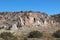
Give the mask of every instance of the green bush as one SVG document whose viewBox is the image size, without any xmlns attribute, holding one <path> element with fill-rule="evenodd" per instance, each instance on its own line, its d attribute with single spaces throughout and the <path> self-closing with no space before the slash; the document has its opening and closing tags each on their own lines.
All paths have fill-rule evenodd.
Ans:
<svg viewBox="0 0 60 40">
<path fill-rule="evenodd" d="M 13 36 L 14 35 L 9 32 L 4 32 L 0 34 L 0 38 L 3 38 L 5 40 L 18 40 L 17 37 Z"/>
<path fill-rule="evenodd" d="M 52 36 L 56 38 L 60 38 L 60 30 L 59 30 L 55 32 L 54 32 Z"/>
<path fill-rule="evenodd" d="M 38 31 L 33 31 L 29 33 L 28 38 L 38 38 L 42 37 L 42 33 Z"/>
</svg>

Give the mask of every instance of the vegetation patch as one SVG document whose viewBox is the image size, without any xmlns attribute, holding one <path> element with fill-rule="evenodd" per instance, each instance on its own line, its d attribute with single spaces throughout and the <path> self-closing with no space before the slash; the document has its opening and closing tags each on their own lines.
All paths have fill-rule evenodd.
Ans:
<svg viewBox="0 0 60 40">
<path fill-rule="evenodd" d="M 0 34 L 0 38 L 3 38 L 5 40 L 18 40 L 17 37 L 16 37 L 12 34 L 9 32 L 4 32 Z"/>
<path fill-rule="evenodd" d="M 41 32 L 37 31 L 33 31 L 29 33 L 28 38 L 38 38 L 42 37 L 43 34 Z"/>
<path fill-rule="evenodd" d="M 60 38 L 60 30 L 59 30 L 55 32 L 54 32 L 52 36 L 56 38 Z"/>
</svg>

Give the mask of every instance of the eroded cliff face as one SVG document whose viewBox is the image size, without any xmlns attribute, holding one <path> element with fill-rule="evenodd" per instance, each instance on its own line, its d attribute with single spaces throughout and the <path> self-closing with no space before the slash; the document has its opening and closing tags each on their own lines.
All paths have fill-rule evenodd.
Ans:
<svg viewBox="0 0 60 40">
<path fill-rule="evenodd" d="M 22 12 L 24 13 L 18 12 L 4 12 L 0 13 L 0 30 L 8 30 L 13 32 L 17 32 L 17 30 L 20 31 L 18 30 L 22 31 L 26 31 L 30 30 L 28 31 L 33 30 L 37 30 L 42 31 L 40 30 L 44 31 L 48 31 L 52 29 L 52 27 L 55 31 L 54 27 L 55 28 L 54 26 L 56 26 L 56 23 L 54 19 L 50 18 L 47 14 L 39 12 Z"/>
</svg>

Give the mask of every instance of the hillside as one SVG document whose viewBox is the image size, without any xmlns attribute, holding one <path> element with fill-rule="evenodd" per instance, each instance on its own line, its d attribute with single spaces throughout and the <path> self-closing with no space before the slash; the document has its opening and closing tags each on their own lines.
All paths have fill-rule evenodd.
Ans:
<svg viewBox="0 0 60 40">
<path fill-rule="evenodd" d="M 22 36 L 26 35 L 30 32 L 34 30 L 37 30 L 44 33 L 52 33 L 60 29 L 60 24 L 59 26 L 60 19 L 59 21 L 60 17 L 59 19 L 60 15 L 55 16 L 57 15 L 48 16 L 47 14 L 40 12 L 34 12 L 30 11 L 28 12 L 24 12 L 20 11 L 22 12 L 0 12 L 0 33 L 3 32 L 10 32 L 14 34 L 15 35 Z"/>
<path fill-rule="evenodd" d="M 51 15 L 51 17 L 44 13 L 38 12 L 1 12 L 0 15 L 0 29 L 9 30 L 14 30 L 18 29 L 16 30 L 26 27 L 32 27 L 30 28 L 35 27 L 40 28 L 41 26 L 42 29 L 41 30 L 45 29 L 45 28 L 49 29 L 47 28 L 55 25 L 56 27 L 56 25 L 59 21 L 60 21 L 59 18 L 59 14 L 58 17 L 53 15 L 52 17 Z M 57 20 L 57 18 L 58 18 L 58 19 Z M 43 27 L 44 28 L 42 28 L 42 27 Z M 57 23 L 56 23 L 56 22 L 57 22 Z"/>
</svg>

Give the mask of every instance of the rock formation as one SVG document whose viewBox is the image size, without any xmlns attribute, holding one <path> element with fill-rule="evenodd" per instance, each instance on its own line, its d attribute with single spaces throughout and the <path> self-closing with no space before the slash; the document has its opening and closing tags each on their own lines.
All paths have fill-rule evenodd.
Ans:
<svg viewBox="0 0 60 40">
<path fill-rule="evenodd" d="M 18 30 L 22 31 L 21 30 L 27 31 L 30 30 L 37 30 L 48 31 L 52 29 L 52 27 L 55 31 L 54 27 L 55 28 L 54 26 L 56 26 L 56 21 L 51 17 L 44 13 L 38 12 L 0 12 L 0 30 L 7 30 L 15 32 Z"/>
</svg>

